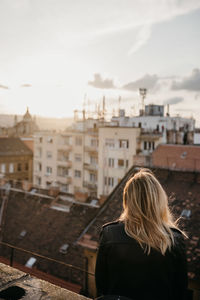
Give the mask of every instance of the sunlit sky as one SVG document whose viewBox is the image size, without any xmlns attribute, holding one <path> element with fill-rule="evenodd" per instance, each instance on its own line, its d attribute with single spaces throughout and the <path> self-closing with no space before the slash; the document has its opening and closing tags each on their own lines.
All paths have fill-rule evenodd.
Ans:
<svg viewBox="0 0 200 300">
<path fill-rule="evenodd" d="M 199 30 L 200 26 L 200 0 L 194 0 L 72 0 L 0 0 L 0 113 L 23 114 L 28 106 L 33 115 L 64 117 L 72 116 L 74 109 L 82 110 L 84 101 L 86 109 L 94 110 L 95 106 L 105 96 L 107 110 L 118 109 L 118 97 L 122 96 L 121 107 L 125 107 L 128 113 L 137 113 L 141 103 L 138 91 L 139 86 L 148 88 L 146 103 L 165 104 L 170 103 L 170 113 L 189 117 L 194 116 L 200 125 L 200 62 L 199 58 L 200 48 Z"/>
</svg>

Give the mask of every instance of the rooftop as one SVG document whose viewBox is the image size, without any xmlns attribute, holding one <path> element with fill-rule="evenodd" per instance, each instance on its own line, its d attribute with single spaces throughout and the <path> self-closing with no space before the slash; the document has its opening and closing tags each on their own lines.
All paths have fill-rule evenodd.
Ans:
<svg viewBox="0 0 200 300">
<path fill-rule="evenodd" d="M 40 280 L 16 269 L 10 267 L 1 263 L 0 264 L 0 299 L 22 299 L 26 300 L 33 299 L 49 299 L 60 300 L 64 299 L 71 300 L 87 300 L 88 298 L 59 287 L 43 280 Z"/>
<path fill-rule="evenodd" d="M 33 154 L 31 150 L 18 138 L 11 137 L 9 138 L 0 138 L 0 156 L 16 156 L 27 155 L 31 155 Z"/>
<path fill-rule="evenodd" d="M 179 218 L 182 214 L 182 218 L 180 226 L 187 232 L 189 238 L 186 242 L 189 277 L 196 280 L 200 281 L 200 240 L 199 236 L 200 220 L 200 196 L 199 191 L 200 177 L 200 173 L 175 171 L 160 169 L 155 169 L 154 173 L 163 186 L 168 195 L 171 209 L 176 217 Z M 132 168 L 126 175 L 119 184 L 109 196 L 100 209 L 95 217 L 85 229 L 79 237 L 79 244 L 87 248 L 94 249 L 98 246 L 99 235 L 102 225 L 117 219 L 120 215 L 122 210 L 122 196 L 124 185 L 128 178 L 134 174 L 137 170 L 136 168 Z"/>
</svg>

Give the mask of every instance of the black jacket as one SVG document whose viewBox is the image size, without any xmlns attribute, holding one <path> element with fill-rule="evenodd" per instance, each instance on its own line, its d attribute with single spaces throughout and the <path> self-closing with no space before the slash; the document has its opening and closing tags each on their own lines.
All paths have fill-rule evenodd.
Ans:
<svg viewBox="0 0 200 300">
<path fill-rule="evenodd" d="M 98 296 L 103 295 L 119 295 L 129 297 L 135 300 L 179 300 L 186 299 L 187 281 L 187 273 L 185 249 L 183 236 L 179 231 L 173 229 L 175 241 L 173 248 L 164 255 L 152 248 L 148 256 L 136 241 L 125 233 L 123 222 L 113 222 L 103 227 L 100 238 L 100 244 L 97 257 L 95 274 L 97 291 Z"/>
</svg>

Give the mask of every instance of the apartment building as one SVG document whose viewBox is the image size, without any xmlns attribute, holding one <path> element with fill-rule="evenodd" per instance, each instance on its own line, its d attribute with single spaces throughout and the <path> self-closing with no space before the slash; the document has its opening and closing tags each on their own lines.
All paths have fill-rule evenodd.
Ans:
<svg viewBox="0 0 200 300">
<path fill-rule="evenodd" d="M 141 132 L 141 128 L 121 127 L 103 127 L 99 129 L 99 148 L 98 171 L 98 197 L 108 195 L 124 176 L 127 172 L 130 167 L 134 164 L 134 156 L 137 153 L 139 145 L 139 139 Z"/>
<path fill-rule="evenodd" d="M 83 119 L 76 119 L 72 126 L 65 131 L 60 133 L 50 132 L 36 132 L 34 140 L 34 185 L 44 188 L 55 186 L 59 187 L 61 191 L 73 194 L 77 200 L 84 201 L 90 196 L 105 196 L 109 194 L 133 164 L 143 166 L 150 166 L 151 153 L 155 150 L 158 145 L 167 143 L 188 144 L 193 143 L 193 137 L 195 120 L 187 118 L 164 116 L 164 110 L 163 106 L 150 105 L 145 107 L 145 115 L 133 117 L 127 117 L 124 110 L 120 110 L 118 117 L 112 117 L 110 121 L 99 119 L 86 118 L 83 112 Z"/>
<path fill-rule="evenodd" d="M 76 122 L 73 126 L 66 131 L 61 133 L 49 132 L 37 132 L 34 137 L 34 185 L 38 187 L 46 188 L 54 186 L 59 187 L 61 191 L 73 194 L 78 200 L 83 201 L 89 196 L 96 196 L 97 192 L 98 150 L 98 130 L 96 127 L 96 120 L 86 120 L 83 122 Z"/>
</svg>

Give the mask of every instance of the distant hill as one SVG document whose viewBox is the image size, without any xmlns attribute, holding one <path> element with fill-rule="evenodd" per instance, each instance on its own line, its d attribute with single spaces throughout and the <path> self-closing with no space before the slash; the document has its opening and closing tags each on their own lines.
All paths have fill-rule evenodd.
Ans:
<svg viewBox="0 0 200 300">
<path fill-rule="evenodd" d="M 73 121 L 73 118 L 52 118 L 36 116 L 36 122 L 40 130 L 63 130 L 67 127 L 71 125 Z M 14 124 L 14 115 L 2 114 L 0 114 L 0 127 L 12 127 Z M 22 120 L 23 116 L 21 115 L 17 115 L 17 120 L 20 121 Z"/>
</svg>

